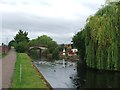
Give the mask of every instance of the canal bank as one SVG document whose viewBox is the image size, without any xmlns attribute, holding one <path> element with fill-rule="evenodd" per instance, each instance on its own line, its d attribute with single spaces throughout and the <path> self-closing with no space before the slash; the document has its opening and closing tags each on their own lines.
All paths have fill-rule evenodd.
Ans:
<svg viewBox="0 0 120 90">
<path fill-rule="evenodd" d="M 99 71 L 89 69 L 85 69 L 85 70 L 81 68 L 81 70 L 77 72 L 76 68 L 73 66 L 68 66 L 64 68 L 63 68 L 61 64 L 49 64 L 49 62 L 43 62 L 37 61 L 39 62 L 34 63 L 37 68 L 42 74 L 44 77 L 49 83 L 53 88 L 53 89 L 56 88 L 64 88 L 75 89 L 79 89 L 77 90 L 84 88 L 120 88 L 119 84 L 120 82 L 120 73 L 118 72 Z"/>
<path fill-rule="evenodd" d="M 43 89 L 41 88 L 49 90 L 49 87 L 45 84 L 43 79 L 42 76 L 40 77 L 34 67 L 33 67 L 31 58 L 25 53 L 17 53 L 17 59 L 15 65 L 14 73 L 12 79 L 11 87 L 9 88 L 28 88 L 28 89 L 32 88 L 36 88 Z"/>
<path fill-rule="evenodd" d="M 64 68 L 62 64 L 54 64 L 50 62 L 41 63 L 40 61 L 39 61 L 34 63 L 37 69 L 41 72 L 44 77 L 54 89 L 57 88 L 74 88 L 72 89 L 76 88 L 73 82 L 73 80 L 77 73 L 76 66 L 74 65 L 69 65 L 65 67 Z"/>
<path fill-rule="evenodd" d="M 53 88 L 52 87 L 42 74 L 34 64 L 32 61 L 33 68 L 34 67 L 35 68 L 38 73 L 38 74 L 44 82 L 44 84 L 46 84 L 48 86 L 49 90 L 53 90 Z"/>
</svg>

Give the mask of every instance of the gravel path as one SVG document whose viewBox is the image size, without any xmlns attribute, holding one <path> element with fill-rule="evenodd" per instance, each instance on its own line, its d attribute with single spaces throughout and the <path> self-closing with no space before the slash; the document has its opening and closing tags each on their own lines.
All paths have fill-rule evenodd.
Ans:
<svg viewBox="0 0 120 90">
<path fill-rule="evenodd" d="M 3 58 L 2 63 L 2 88 L 9 88 L 11 84 L 11 81 L 13 73 L 16 60 L 16 53 L 14 49 L 13 48 L 9 51 L 8 55 Z"/>
</svg>

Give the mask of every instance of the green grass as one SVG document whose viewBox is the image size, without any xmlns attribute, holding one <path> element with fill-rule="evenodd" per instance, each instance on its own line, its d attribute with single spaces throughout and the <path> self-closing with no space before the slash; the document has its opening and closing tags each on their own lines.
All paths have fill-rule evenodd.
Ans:
<svg viewBox="0 0 120 90">
<path fill-rule="evenodd" d="M 17 53 L 17 60 L 15 66 L 15 70 L 13 76 L 12 85 L 11 83 L 11 88 L 48 88 L 48 87 L 45 83 L 44 85 L 44 80 L 43 82 L 42 78 L 35 69 L 32 64 L 31 61 L 30 57 L 26 54 L 24 53 Z M 22 66 L 22 72 L 21 83 L 20 81 L 20 63 Z"/>
</svg>

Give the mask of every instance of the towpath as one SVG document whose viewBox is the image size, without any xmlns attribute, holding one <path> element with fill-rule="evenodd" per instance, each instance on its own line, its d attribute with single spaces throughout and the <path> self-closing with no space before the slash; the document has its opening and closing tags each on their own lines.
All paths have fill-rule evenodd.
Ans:
<svg viewBox="0 0 120 90">
<path fill-rule="evenodd" d="M 12 77 L 15 65 L 16 59 L 16 53 L 14 48 L 13 48 L 9 51 L 8 55 L 3 58 L 2 63 L 2 88 L 9 88 L 11 84 Z"/>
</svg>

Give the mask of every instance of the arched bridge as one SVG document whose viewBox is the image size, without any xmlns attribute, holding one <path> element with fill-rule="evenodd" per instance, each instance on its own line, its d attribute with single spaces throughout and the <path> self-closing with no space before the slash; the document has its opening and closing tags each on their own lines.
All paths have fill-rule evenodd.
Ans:
<svg viewBox="0 0 120 90">
<path fill-rule="evenodd" d="M 29 46 L 29 51 L 31 51 L 33 49 L 39 49 L 39 53 L 41 61 L 43 58 L 45 58 L 47 57 L 44 57 L 44 55 L 43 54 L 46 49 L 47 51 L 47 47 L 43 46 L 31 46 L 30 48 Z"/>
<path fill-rule="evenodd" d="M 29 50 L 36 48 L 43 50 L 48 49 L 46 47 L 40 46 L 33 46 L 29 47 Z"/>
</svg>

